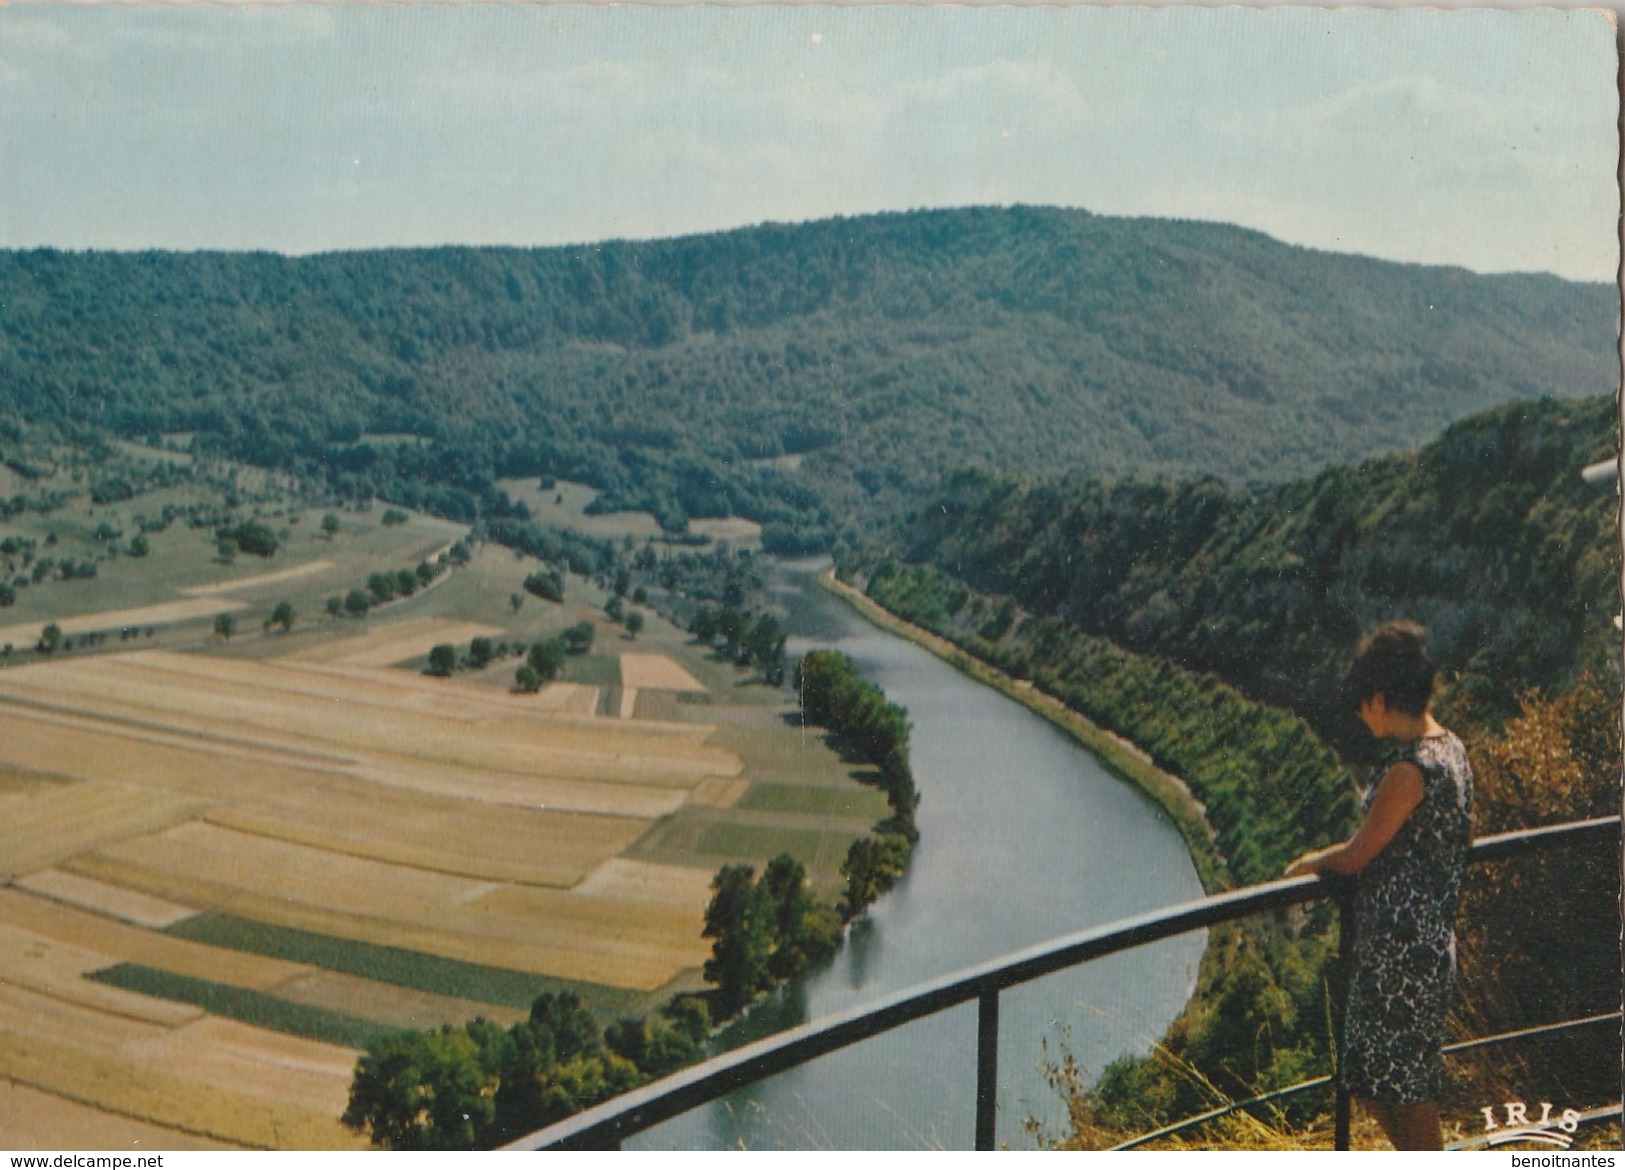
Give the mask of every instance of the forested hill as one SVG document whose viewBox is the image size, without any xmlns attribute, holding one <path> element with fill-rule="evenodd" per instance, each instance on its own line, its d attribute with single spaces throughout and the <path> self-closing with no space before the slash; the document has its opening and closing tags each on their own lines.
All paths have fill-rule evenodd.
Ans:
<svg viewBox="0 0 1625 1170">
<path fill-rule="evenodd" d="M 1056 472 L 1216 474 L 1233 483 L 1279 478 L 1414 444 L 1468 413 L 1515 398 L 1601 394 L 1615 385 L 1616 290 L 1540 276 L 1487 276 L 1311 251 L 1222 225 L 1014 207 L 891 214 L 651 242 L 536 249 L 453 248 L 322 255 L 0 252 L 0 410 L 27 418 L 84 421 L 124 434 L 184 431 L 216 438 L 228 453 L 329 475 L 354 491 L 377 490 L 460 513 L 490 506 L 492 475 L 547 473 L 593 482 L 615 503 L 653 506 L 668 524 L 728 511 L 779 524 L 779 538 L 819 542 L 855 518 L 894 510 L 945 472 L 968 464 Z M 364 442 L 376 434 L 418 434 L 426 443 Z"/>
<path fill-rule="evenodd" d="M 1342 658 L 1364 628 L 1389 617 L 1413 618 L 1429 626 L 1436 655 L 1478 716 L 1494 720 L 1529 686 L 1565 688 L 1583 668 L 1610 675 L 1618 644 L 1611 620 L 1620 605 L 1616 497 L 1582 482 L 1581 468 L 1615 453 L 1619 423 L 1613 398 L 1514 404 L 1463 421 L 1420 450 L 1329 470 L 1311 478 L 1251 491 L 1205 481 L 1029 482 L 1010 476 L 964 475 L 919 515 L 907 534 L 907 560 L 929 564 L 977 590 L 1010 596 L 1033 615 L 1054 617 L 1127 648 L 1215 674 L 1256 697 L 1297 711 L 1333 742 L 1356 743 L 1354 722 L 1329 705 Z M 1011 622 L 986 620 L 981 636 L 1002 639 Z M 965 598 L 943 595 L 937 625 Z"/>
</svg>

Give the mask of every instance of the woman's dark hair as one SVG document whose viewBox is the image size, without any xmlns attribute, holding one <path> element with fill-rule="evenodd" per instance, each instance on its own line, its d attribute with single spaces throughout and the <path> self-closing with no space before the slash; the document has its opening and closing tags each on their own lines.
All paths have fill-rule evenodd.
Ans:
<svg viewBox="0 0 1625 1170">
<path fill-rule="evenodd" d="M 1342 699 L 1346 710 L 1355 710 L 1365 701 L 1380 693 L 1388 707 L 1409 715 L 1421 715 L 1427 708 L 1432 696 L 1436 669 L 1426 650 L 1426 630 L 1416 622 L 1390 621 L 1379 625 L 1366 634 L 1357 647 L 1343 676 Z"/>
</svg>

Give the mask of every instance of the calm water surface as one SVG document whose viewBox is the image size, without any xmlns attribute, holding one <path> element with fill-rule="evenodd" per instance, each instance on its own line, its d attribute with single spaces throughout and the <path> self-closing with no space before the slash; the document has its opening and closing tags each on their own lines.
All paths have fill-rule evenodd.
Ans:
<svg viewBox="0 0 1625 1170">
<path fill-rule="evenodd" d="M 872 626 L 817 586 L 810 565 L 783 568 L 793 658 L 815 647 L 841 650 L 910 715 L 921 840 L 904 880 L 859 923 L 830 967 L 782 989 L 723 1035 L 728 1047 L 854 1007 L 1049 938 L 1202 896 L 1199 882 L 1174 826 L 1148 799 L 1109 774 L 1075 743 L 1023 707 L 960 674 L 920 648 Z M 794 1070 L 641 1135 L 628 1146 L 641 1149 L 968 1149 L 973 1145 L 975 1006 L 970 1003 Z M 1190 996 L 1204 941 L 1199 933 L 1141 948 L 1004 993 L 1001 999 L 999 1143 L 1030 1148 L 1029 1118 L 1058 1131 L 1065 1114 L 1042 1074 L 1046 1042 L 1053 1057 L 1063 1046 L 1094 1072 L 1120 1053 L 1147 1051 Z"/>
</svg>

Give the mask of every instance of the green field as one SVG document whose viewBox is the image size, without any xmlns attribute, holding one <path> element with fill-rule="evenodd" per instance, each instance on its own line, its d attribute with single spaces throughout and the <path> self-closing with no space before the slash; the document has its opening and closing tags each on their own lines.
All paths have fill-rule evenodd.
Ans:
<svg viewBox="0 0 1625 1170">
<path fill-rule="evenodd" d="M 86 978 L 129 991 L 197 1006 L 213 1015 L 304 1038 L 346 1047 L 361 1048 L 393 1029 L 368 1019 L 290 1001 L 255 990 L 189 977 L 131 962 L 90 973 Z"/>
<path fill-rule="evenodd" d="M 749 810 L 878 819 L 886 816 L 889 810 L 884 794 L 876 789 L 823 788 L 784 784 L 753 784 L 734 807 Z"/>
<path fill-rule="evenodd" d="M 557 979 L 273 925 L 223 914 L 203 914 L 184 920 L 164 933 L 215 946 L 297 962 L 318 968 L 436 994 L 526 1009 L 542 993 L 570 991 L 608 1011 L 626 1011 L 638 1001 L 633 994 L 595 985 Z"/>
</svg>

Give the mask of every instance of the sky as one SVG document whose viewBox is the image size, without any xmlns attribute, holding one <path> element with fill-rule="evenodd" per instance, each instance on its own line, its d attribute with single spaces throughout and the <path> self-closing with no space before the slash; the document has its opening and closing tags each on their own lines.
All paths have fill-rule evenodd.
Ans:
<svg viewBox="0 0 1625 1170">
<path fill-rule="evenodd" d="M 543 245 L 648 238 L 889 210 L 1021 203 L 1238 223 L 1305 246 L 1484 271 L 1547 271 L 1578 280 L 1613 281 L 1618 266 L 1614 30 L 1599 12 L 1073 7 L 671 7 L 546 5 L 24 5 L 0 6 L 0 247 L 328 250 L 446 244 Z"/>
</svg>

